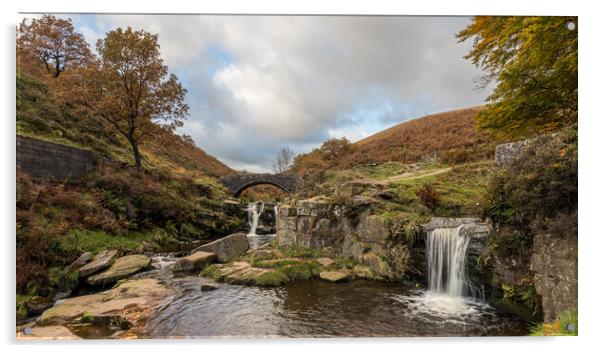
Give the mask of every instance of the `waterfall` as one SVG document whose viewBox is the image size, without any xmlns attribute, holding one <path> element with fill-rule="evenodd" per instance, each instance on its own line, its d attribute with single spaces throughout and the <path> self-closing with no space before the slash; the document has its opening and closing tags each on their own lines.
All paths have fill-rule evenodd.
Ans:
<svg viewBox="0 0 602 353">
<path fill-rule="evenodd" d="M 466 233 L 461 231 L 463 225 L 455 228 L 437 228 L 428 232 L 427 239 L 428 277 L 430 291 L 435 293 L 448 295 L 454 297 L 467 296 L 475 298 L 482 298 L 481 291 L 471 283 L 466 274 L 466 262 L 468 246 L 471 238 Z"/>
<path fill-rule="evenodd" d="M 253 202 L 249 203 L 248 208 L 248 218 L 249 222 L 250 230 L 248 235 L 256 235 L 256 232 L 259 221 L 259 218 L 264 210 L 264 203 L 260 201 L 256 201 L 258 202 Z"/>
<path fill-rule="evenodd" d="M 275 239 L 276 235 L 274 234 L 256 234 L 260 219 L 260 217 L 264 210 L 264 203 L 260 201 L 249 203 L 247 210 L 248 210 L 249 233 L 247 235 L 251 249 L 256 249 L 265 244 L 271 242 Z M 274 209 L 275 214 L 277 211 L 277 206 Z"/>
</svg>

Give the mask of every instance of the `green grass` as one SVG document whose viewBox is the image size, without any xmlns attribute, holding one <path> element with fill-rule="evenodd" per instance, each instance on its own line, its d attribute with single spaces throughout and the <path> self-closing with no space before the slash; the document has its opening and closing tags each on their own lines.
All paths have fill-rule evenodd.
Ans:
<svg viewBox="0 0 602 353">
<path fill-rule="evenodd" d="M 211 278 L 216 281 L 223 281 L 223 276 L 220 269 L 217 266 L 213 265 L 209 265 L 199 274 L 202 276 Z"/>
<path fill-rule="evenodd" d="M 82 230 L 73 230 L 60 238 L 61 247 L 64 249 L 71 249 L 81 253 L 88 251 L 95 254 L 107 249 L 119 249 L 128 252 L 137 250 L 142 241 L 152 241 L 152 233 L 132 232 L 126 235 L 112 235 L 102 231 Z"/>
<path fill-rule="evenodd" d="M 267 260 L 256 260 L 251 263 L 252 266 L 260 268 L 269 268 L 267 269 L 281 268 L 287 266 L 296 265 L 300 265 L 304 264 L 304 262 L 300 260 L 290 259 L 280 259 L 275 261 Z"/>
<path fill-rule="evenodd" d="M 549 324 L 541 323 L 533 327 L 530 334 L 533 336 L 578 336 L 578 313 L 577 309 L 573 309 L 560 314 L 556 321 Z M 569 325 L 571 324 L 575 326 L 573 331 L 569 330 Z"/>
<path fill-rule="evenodd" d="M 319 268 L 314 266 L 311 264 L 300 264 L 296 265 L 292 265 L 286 266 L 280 269 L 278 269 L 292 281 L 297 280 L 304 280 L 312 278 L 319 274 Z"/>
<path fill-rule="evenodd" d="M 372 166 L 360 166 L 352 169 L 355 171 L 358 171 L 367 178 L 375 179 L 377 180 L 401 174 L 408 169 L 405 163 L 398 162 L 386 162 L 380 165 Z"/>
<path fill-rule="evenodd" d="M 255 281 L 258 286 L 280 286 L 290 282 L 291 280 L 287 275 L 279 271 L 269 271 L 271 272 L 266 272 L 260 275 Z"/>
<path fill-rule="evenodd" d="M 450 171 L 440 174 L 405 180 L 400 180 L 392 183 L 391 188 L 398 197 L 398 202 L 391 205 L 387 205 L 390 211 L 400 211 L 421 214 L 429 212 L 421 203 L 416 193 L 422 186 L 429 184 L 433 186 L 435 191 L 440 195 L 440 205 L 435 209 L 430 211 L 433 215 L 455 217 L 453 216 L 480 215 L 483 209 L 489 183 L 494 171 L 494 167 L 490 161 L 452 167 Z"/>
</svg>

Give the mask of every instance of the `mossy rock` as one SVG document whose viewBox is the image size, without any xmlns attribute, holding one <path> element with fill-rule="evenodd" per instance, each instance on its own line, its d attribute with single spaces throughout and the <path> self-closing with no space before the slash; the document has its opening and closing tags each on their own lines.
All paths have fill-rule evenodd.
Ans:
<svg viewBox="0 0 602 353">
<path fill-rule="evenodd" d="M 88 277 L 87 282 L 92 285 L 103 285 L 116 282 L 123 278 L 148 268 L 151 262 L 150 258 L 144 255 L 128 255 L 118 259 L 106 270 L 99 274 Z"/>
</svg>

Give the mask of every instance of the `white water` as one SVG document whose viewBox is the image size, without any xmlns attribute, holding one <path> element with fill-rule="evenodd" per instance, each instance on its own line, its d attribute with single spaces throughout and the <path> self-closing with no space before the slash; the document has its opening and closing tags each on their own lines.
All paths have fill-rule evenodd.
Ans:
<svg viewBox="0 0 602 353">
<path fill-rule="evenodd" d="M 257 229 L 259 222 L 260 217 L 263 212 L 265 207 L 264 202 L 259 201 L 249 203 L 248 208 L 248 217 L 250 230 L 247 236 L 251 249 L 257 249 L 262 245 L 270 242 L 274 240 L 276 235 L 274 234 L 270 234 L 260 235 L 256 234 Z M 277 208 L 275 208 L 273 212 L 277 212 Z"/>
<path fill-rule="evenodd" d="M 260 201 L 256 201 L 258 202 L 253 202 L 249 203 L 248 208 L 248 216 L 250 228 L 248 235 L 256 235 L 256 232 L 259 221 L 259 217 L 260 217 L 264 210 L 264 203 Z"/>
<path fill-rule="evenodd" d="M 468 246 L 470 241 L 469 236 L 462 231 L 462 226 L 455 228 L 439 228 L 432 230 L 427 234 L 426 251 L 428 266 L 428 291 L 417 291 L 411 296 L 397 296 L 393 298 L 406 305 L 408 315 L 432 322 L 451 322 L 462 323 L 477 322 L 485 316 L 493 316 L 493 310 L 484 301 L 480 290 L 471 283 L 466 274 L 466 263 Z"/>
<path fill-rule="evenodd" d="M 444 294 L 455 297 L 466 296 L 480 298 L 479 290 L 472 285 L 466 274 L 466 260 L 468 247 L 470 239 L 466 234 L 462 234 L 461 230 L 462 226 L 454 228 L 439 228 L 429 231 L 426 244 L 427 248 L 429 290 L 435 293 Z"/>
</svg>

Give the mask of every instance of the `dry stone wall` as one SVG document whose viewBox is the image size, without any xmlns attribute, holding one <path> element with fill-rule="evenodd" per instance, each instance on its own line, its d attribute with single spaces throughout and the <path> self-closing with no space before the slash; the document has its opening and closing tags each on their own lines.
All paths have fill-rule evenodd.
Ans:
<svg viewBox="0 0 602 353">
<path fill-rule="evenodd" d="M 36 178 L 53 178 L 57 179 L 74 178 L 79 178 L 87 174 L 94 168 L 97 163 L 97 158 L 93 152 L 63 145 L 48 142 L 20 136 L 17 135 L 16 164 L 18 169 Z"/>
</svg>

